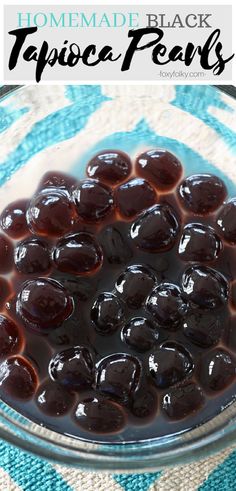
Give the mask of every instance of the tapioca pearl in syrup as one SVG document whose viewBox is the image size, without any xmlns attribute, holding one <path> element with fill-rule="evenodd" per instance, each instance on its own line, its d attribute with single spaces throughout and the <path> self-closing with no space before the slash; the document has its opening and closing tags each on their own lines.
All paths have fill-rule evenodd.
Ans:
<svg viewBox="0 0 236 491">
<path fill-rule="evenodd" d="M 216 393 L 225 389 L 232 383 L 236 380 L 236 360 L 234 356 L 230 354 L 227 350 L 218 347 L 203 355 L 199 362 L 197 369 L 198 379 L 200 384 L 204 390 L 209 392 Z"/>
<path fill-rule="evenodd" d="M 76 275 L 94 274 L 102 264 L 103 256 L 103 252 L 96 239 L 93 235 L 81 232 L 80 233 L 69 235 L 61 239 L 56 245 L 53 255 L 54 262 L 59 271 Z"/>
<path fill-rule="evenodd" d="M 130 230 L 130 235 L 133 242 L 138 248 L 144 251 L 156 253 L 170 250 L 175 244 L 179 231 L 179 225 L 177 217 L 173 209 L 166 204 L 157 204 L 147 210 L 139 217 L 133 223 Z"/>
<path fill-rule="evenodd" d="M 101 434 L 112 434 L 121 432 L 124 428 L 126 424 L 126 416 L 124 411 L 118 403 L 97 395 L 94 397 L 87 398 L 78 403 L 75 413 L 75 422 L 84 430 L 92 433 Z"/>
<path fill-rule="evenodd" d="M 155 282 L 155 278 L 153 273 L 149 271 L 149 269 L 142 265 L 131 265 L 119 276 L 115 284 L 115 287 L 117 294 L 128 307 L 132 309 L 137 309 L 141 307 L 145 300 L 147 296 L 153 288 Z"/>
<path fill-rule="evenodd" d="M 136 160 L 135 167 L 137 174 L 145 178 L 155 185 L 158 190 L 162 191 L 166 191 L 171 189 L 176 186 L 178 182 L 181 177 L 183 170 L 182 166 L 180 162 L 175 155 L 164 149 L 159 148 L 157 149 L 149 150 L 139 155 Z"/>
<path fill-rule="evenodd" d="M 98 237 L 99 244 L 101 245 L 104 255 L 105 260 L 111 265 L 123 265 L 130 261 L 132 257 L 133 253 L 127 235 L 126 231 L 122 222 L 118 222 L 113 225 L 111 225 L 104 227 Z"/>
<path fill-rule="evenodd" d="M 229 288 L 228 283 L 225 277 L 220 273 L 206 266 L 196 265 L 189 268 L 185 271 L 182 278 L 182 286 L 185 297 L 193 306 L 206 309 L 213 309 L 224 305 L 228 302 Z"/>
<path fill-rule="evenodd" d="M 72 197 L 75 204 L 77 215 L 79 219 L 85 222 L 91 223 L 98 222 L 106 217 L 112 213 L 114 203 L 112 190 L 106 185 L 102 183 L 97 180 L 89 179 L 81 181 L 73 188 L 72 193 Z"/>
<path fill-rule="evenodd" d="M 118 210 L 122 217 L 130 218 L 134 217 L 144 210 L 154 205 L 157 200 L 156 192 L 150 184 L 146 180 L 139 178 L 134 178 L 116 188 L 115 193 L 115 203 Z"/>
<path fill-rule="evenodd" d="M 91 312 L 91 318 L 95 325 L 96 331 L 102 335 L 111 334 L 117 330 L 124 320 L 124 307 L 118 297 L 112 293 L 108 292 L 104 292 L 99 295 L 92 307 Z"/>
<path fill-rule="evenodd" d="M 20 400 L 27 400 L 32 398 L 37 388 L 38 382 L 38 378 L 35 370 L 28 360 L 22 356 L 12 356 L 7 359 L 0 364 L 0 395 L 4 398 L 7 396 Z"/>
<path fill-rule="evenodd" d="M 192 373 L 193 369 L 193 361 L 189 352 L 182 346 L 173 342 L 167 342 L 150 354 L 149 359 L 149 372 L 155 386 L 160 389 L 164 389 L 172 386 L 188 377 L 188 375 Z"/>
<path fill-rule="evenodd" d="M 22 334 L 14 321 L 5 315 L 0 314 L 0 359 L 3 359 L 10 355 L 18 353 L 23 347 L 24 342 Z"/>
<path fill-rule="evenodd" d="M 28 200 L 19 200 L 11 203 L 3 210 L 0 217 L 0 221 L 1 227 L 6 234 L 14 239 L 20 238 L 24 236 L 28 233 L 28 225 L 26 219 L 26 211 L 28 207 Z"/>
<path fill-rule="evenodd" d="M 39 386 L 35 399 L 36 397 L 36 403 L 40 410 L 47 415 L 52 417 L 63 416 L 69 412 L 70 412 L 75 402 L 75 395 L 71 392 L 70 392 L 60 385 L 54 382 L 48 380 Z"/>
<path fill-rule="evenodd" d="M 125 180 L 129 175 L 131 173 L 132 165 L 131 161 L 128 155 L 123 152 L 115 150 L 109 150 L 100 152 L 93 157 L 91 159 L 87 165 L 87 174 L 89 178 L 98 179 L 103 182 L 108 184 L 113 185 L 117 184 Z"/>
<path fill-rule="evenodd" d="M 73 205 L 67 193 L 59 189 L 46 189 L 37 194 L 31 199 L 26 215 L 28 224 L 33 233 L 49 237 L 59 237 L 70 231 L 75 213 Z"/>
<path fill-rule="evenodd" d="M 174 421 L 183 419 L 188 417 L 195 413 L 204 406 L 205 400 L 204 394 L 200 387 L 191 381 L 188 381 L 184 383 L 175 387 L 170 388 L 164 395 L 162 399 L 161 407 L 164 415 L 168 417 L 169 419 Z"/>
<path fill-rule="evenodd" d="M 47 243 L 40 239 L 33 238 L 31 239 L 27 239 L 18 244 L 15 248 L 14 255 L 14 259 L 15 265 L 17 269 L 20 273 L 27 274 L 45 273 L 49 271 L 51 264 L 50 252 L 50 248 Z"/>
<path fill-rule="evenodd" d="M 216 218 L 216 223 L 217 229 L 224 240 L 228 243 L 234 245 L 236 244 L 236 198 L 233 198 L 223 205 Z"/>
<path fill-rule="evenodd" d="M 131 415 L 138 419 L 139 422 L 148 422 L 157 416 L 158 410 L 158 399 L 157 392 L 151 388 L 144 386 L 146 387 L 141 387 L 132 395 L 130 403 L 129 408 Z"/>
<path fill-rule="evenodd" d="M 218 343 L 223 332 L 225 327 L 225 319 L 218 315 L 213 311 L 207 312 L 197 311 L 193 309 L 184 317 L 182 325 L 183 332 L 186 337 L 195 345 L 205 349 L 215 345 Z"/>
<path fill-rule="evenodd" d="M 180 256 L 183 261 L 192 262 L 211 262 L 217 259 L 219 255 L 223 248 L 223 245 L 220 238 L 211 227 L 207 226 L 197 223 L 191 223 L 184 227 L 182 235 L 180 239 L 178 252 Z"/>
<path fill-rule="evenodd" d="M 146 318 L 142 317 L 134 317 L 124 326 L 121 332 L 121 339 L 129 346 L 133 349 L 138 352 L 145 352 L 150 350 L 158 342 L 159 334 L 158 329 L 154 326 L 152 322 Z"/>
<path fill-rule="evenodd" d="M 83 346 L 77 346 L 77 347 L 66 349 L 56 354 L 51 360 L 48 369 L 51 379 L 70 390 L 80 391 L 91 387 L 94 380 L 94 364 L 93 355 L 87 347 Z"/>
<path fill-rule="evenodd" d="M 170 329 L 175 329 L 186 312 L 188 307 L 186 302 L 183 297 L 183 294 L 178 286 L 168 283 L 162 283 L 154 288 L 147 300 L 146 304 L 146 308 L 152 315 L 160 325 Z"/>
<path fill-rule="evenodd" d="M 181 203 L 185 210 L 201 216 L 206 215 L 215 211 L 221 206 L 227 195 L 227 190 L 223 181 L 217 176 L 209 174 L 195 174 L 197 175 L 192 175 L 184 179 L 179 186 L 178 195 Z"/>
<path fill-rule="evenodd" d="M 133 356 L 121 353 L 117 353 L 103 359 L 99 364 L 97 368 L 97 389 L 101 392 L 106 394 L 109 396 L 119 400 L 125 400 L 129 399 L 131 395 L 139 387 L 141 372 L 141 365 L 137 358 Z"/>
<path fill-rule="evenodd" d="M 18 314 L 23 321 L 26 321 L 26 325 L 35 329 L 40 332 L 46 332 L 63 324 L 63 323 L 71 314 L 73 310 L 73 303 L 72 299 L 66 290 L 59 282 L 52 279 L 40 278 L 35 280 L 29 281 L 23 284 L 22 288 L 18 296 L 17 303 L 17 310 Z"/>
</svg>

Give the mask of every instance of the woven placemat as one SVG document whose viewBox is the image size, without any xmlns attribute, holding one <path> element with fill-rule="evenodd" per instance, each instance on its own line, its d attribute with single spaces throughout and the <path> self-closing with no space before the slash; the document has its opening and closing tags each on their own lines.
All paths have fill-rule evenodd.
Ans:
<svg viewBox="0 0 236 491">
<path fill-rule="evenodd" d="M 218 454 L 203 460 L 188 465 L 173 467 L 161 472 L 140 474 L 120 474 L 116 475 L 82 472 L 71 468 L 49 463 L 2 442 L 0 446 L 0 491 L 104 491 L 209 491 L 236 491 L 236 450 L 229 448 Z"/>
</svg>

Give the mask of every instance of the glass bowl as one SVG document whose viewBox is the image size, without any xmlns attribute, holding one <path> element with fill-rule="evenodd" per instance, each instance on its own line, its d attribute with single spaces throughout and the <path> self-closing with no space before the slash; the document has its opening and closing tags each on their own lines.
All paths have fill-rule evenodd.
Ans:
<svg viewBox="0 0 236 491">
<path fill-rule="evenodd" d="M 225 178 L 231 196 L 236 195 L 236 110 L 235 89 L 231 87 L 222 87 L 187 85 L 146 86 L 138 85 L 118 86 L 114 85 L 90 86 L 41 85 L 37 86 L 7 86 L 0 89 L 0 186 L 0 211 L 11 201 L 32 195 L 42 175 L 49 170 L 62 170 L 80 177 L 84 176 L 86 161 L 101 148 L 120 148 L 133 156 L 144 149 L 152 147 L 164 147 L 176 154 L 184 165 L 186 174 L 197 172 L 213 172 Z M 214 418 L 198 427 L 179 434 L 133 443 L 102 444 L 86 442 L 56 433 L 32 422 L 2 402 L 0 406 L 0 437 L 8 442 L 40 456 L 62 463 L 89 470 L 117 472 L 144 472 L 179 464 L 205 456 L 235 442 L 236 438 L 236 403 L 233 403 Z"/>
</svg>

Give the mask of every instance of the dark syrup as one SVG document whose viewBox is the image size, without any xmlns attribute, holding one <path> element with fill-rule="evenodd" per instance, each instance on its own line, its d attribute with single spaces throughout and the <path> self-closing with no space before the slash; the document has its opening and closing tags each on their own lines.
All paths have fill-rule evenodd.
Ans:
<svg viewBox="0 0 236 491">
<path fill-rule="evenodd" d="M 236 221 L 233 200 L 223 205 L 227 192 L 224 183 L 217 177 L 210 175 L 189 176 L 179 183 L 183 170 L 177 158 L 162 149 L 144 153 L 137 158 L 135 166 L 137 177 L 130 178 L 131 160 L 120 151 L 106 151 L 95 156 L 89 163 L 87 169 L 88 179 L 79 182 L 63 173 L 47 173 L 42 179 L 37 191 L 30 201 L 21 201 L 11 204 L 2 212 L 0 244 L 1 273 L 0 282 L 1 303 L 0 326 L 0 394 L 3 400 L 32 420 L 61 433 L 95 441 L 136 441 L 180 432 L 196 426 L 217 414 L 235 398 L 236 350 L 235 284 L 236 276 Z"/>
</svg>

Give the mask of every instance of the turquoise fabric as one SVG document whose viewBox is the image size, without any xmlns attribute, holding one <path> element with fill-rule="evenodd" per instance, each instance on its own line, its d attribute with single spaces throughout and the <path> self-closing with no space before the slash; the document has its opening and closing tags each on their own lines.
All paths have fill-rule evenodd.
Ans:
<svg viewBox="0 0 236 491">
<path fill-rule="evenodd" d="M 0 450 L 0 466 L 9 474 L 11 478 L 23 491 L 71 491 L 71 489 L 49 463 L 37 458 L 1 441 Z M 1 491 L 5 491 L 2 488 Z"/>
</svg>

